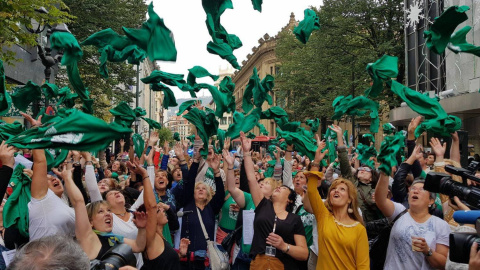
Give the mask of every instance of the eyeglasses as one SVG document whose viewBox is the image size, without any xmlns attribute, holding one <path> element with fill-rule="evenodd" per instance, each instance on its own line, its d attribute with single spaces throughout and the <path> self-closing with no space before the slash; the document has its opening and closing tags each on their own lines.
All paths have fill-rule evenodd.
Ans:
<svg viewBox="0 0 480 270">
<path fill-rule="evenodd" d="M 422 192 L 426 190 L 422 187 L 410 187 L 410 190 L 413 191 Z"/>
<path fill-rule="evenodd" d="M 358 171 L 362 171 L 371 172 L 371 169 L 367 167 L 360 167 L 359 166 Z"/>
</svg>

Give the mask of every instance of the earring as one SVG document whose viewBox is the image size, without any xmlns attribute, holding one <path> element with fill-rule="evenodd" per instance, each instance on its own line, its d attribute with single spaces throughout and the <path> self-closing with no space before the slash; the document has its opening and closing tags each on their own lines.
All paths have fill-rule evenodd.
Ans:
<svg viewBox="0 0 480 270">
<path fill-rule="evenodd" d="M 354 212 L 352 208 L 349 207 L 347 210 L 348 213 L 351 214 Z"/>
</svg>

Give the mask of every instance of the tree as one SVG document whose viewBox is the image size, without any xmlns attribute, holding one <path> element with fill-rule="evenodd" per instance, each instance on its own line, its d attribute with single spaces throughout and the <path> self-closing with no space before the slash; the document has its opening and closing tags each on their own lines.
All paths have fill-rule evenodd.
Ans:
<svg viewBox="0 0 480 270">
<path fill-rule="evenodd" d="M 119 34 L 123 34 L 122 26 L 130 28 L 138 28 L 146 19 L 147 6 L 143 0 L 65 0 L 64 2 L 69 6 L 71 14 L 77 17 L 77 20 L 68 25 L 72 33 L 77 39 L 79 43 L 94 33 L 107 28 L 111 28 Z M 79 64 L 80 73 L 85 84 L 88 88 L 90 95 L 94 100 L 94 114 L 99 117 L 106 119 L 110 117 L 108 110 L 109 109 L 122 101 L 132 102 L 134 94 L 128 90 L 130 86 L 135 85 L 135 80 L 136 72 L 131 64 L 123 63 L 108 63 L 109 75 L 108 79 L 102 78 L 99 73 L 99 54 L 94 46 L 82 46 L 83 57 Z M 59 78 L 65 85 L 67 82 L 65 74 L 60 74 Z"/>
<path fill-rule="evenodd" d="M 170 142 L 169 143 L 173 141 L 173 135 L 170 129 L 169 129 L 165 127 L 160 128 L 162 129 L 157 130 L 159 136 L 159 140 L 161 144 L 162 143 L 166 141 Z"/>
<path fill-rule="evenodd" d="M 287 99 L 286 108 L 293 120 L 304 120 L 308 118 L 320 117 L 329 118 L 333 113 L 332 102 L 338 95 L 361 95 L 370 85 L 371 79 L 365 70 L 366 64 L 377 61 L 384 53 L 399 57 L 399 74 L 396 81 L 403 82 L 404 78 L 404 49 L 402 0 L 325 0 L 323 6 L 316 11 L 320 19 L 321 29 L 313 33 L 306 46 L 296 40 L 291 30 L 282 32 L 277 41 L 276 54 L 281 63 L 280 74 L 276 79 L 276 92 L 277 100 Z M 383 99 L 391 107 L 399 106 L 399 100 L 387 89 L 376 100 Z"/>
<path fill-rule="evenodd" d="M 32 29 L 32 20 L 38 22 L 42 25 L 52 25 L 69 22 L 73 17 L 63 10 L 67 7 L 61 0 L 17 0 L 15 1 L 0 1 L 0 48 L 7 47 L 17 44 L 27 46 L 36 46 L 38 34 L 27 31 L 27 28 Z M 1 49 L 0 52 L 0 59 L 7 63 L 12 64 L 16 61 L 21 61 L 21 59 L 16 59 L 14 51 Z M 38 12 L 43 7 L 48 13 L 43 12 Z"/>
</svg>

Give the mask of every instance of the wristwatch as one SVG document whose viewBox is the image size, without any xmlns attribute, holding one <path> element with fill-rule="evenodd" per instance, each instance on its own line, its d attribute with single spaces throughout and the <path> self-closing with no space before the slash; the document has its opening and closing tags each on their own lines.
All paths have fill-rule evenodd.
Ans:
<svg viewBox="0 0 480 270">
<path fill-rule="evenodd" d="M 424 256 L 429 257 L 433 255 L 433 250 L 429 248 L 428 253 Z"/>
</svg>

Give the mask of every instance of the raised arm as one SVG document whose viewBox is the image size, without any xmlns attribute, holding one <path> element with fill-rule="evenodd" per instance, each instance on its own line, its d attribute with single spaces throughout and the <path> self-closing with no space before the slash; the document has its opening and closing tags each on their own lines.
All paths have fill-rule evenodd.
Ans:
<svg viewBox="0 0 480 270">
<path fill-rule="evenodd" d="M 283 169 L 283 184 L 292 188 L 293 188 L 292 169 L 293 164 L 292 157 L 293 145 L 288 145 L 285 154 L 285 159 Z"/>
<path fill-rule="evenodd" d="M 255 206 L 257 206 L 264 197 L 255 176 L 254 171 L 254 166 L 250 151 L 251 147 L 251 140 L 247 138 L 242 131 L 240 134 L 240 140 L 241 140 L 244 157 L 244 162 L 245 170 L 247 177 L 249 185 L 250 192 Z"/>
<path fill-rule="evenodd" d="M 44 198 L 48 191 L 47 168 L 47 163 L 44 149 L 34 149 L 32 151 L 34 164 L 33 162 L 33 173 L 31 187 L 31 196 L 34 198 L 39 200 Z"/>
<path fill-rule="evenodd" d="M 330 127 L 332 131 L 336 132 L 338 140 L 337 150 L 338 152 L 338 157 L 340 164 L 340 168 L 342 176 L 342 177 L 351 181 L 352 181 L 355 185 L 357 180 L 355 178 L 352 173 L 352 171 L 349 159 L 348 160 L 348 155 L 347 150 L 342 139 L 343 135 L 342 129 L 338 126 L 337 125 L 333 125 Z"/>
<path fill-rule="evenodd" d="M 280 160 L 281 153 L 281 149 L 278 147 L 276 147 L 276 149 L 274 153 L 275 160 L 274 173 L 273 178 L 278 181 L 281 180 L 283 172 L 282 169 L 281 158 Z"/>
<path fill-rule="evenodd" d="M 99 201 L 103 200 L 103 199 L 99 190 L 98 187 L 94 170 L 94 167 L 87 162 L 91 161 L 91 157 L 90 153 L 86 152 L 82 152 L 83 157 L 86 161 L 85 172 L 85 179 L 86 187 L 89 193 L 91 202 Z"/>
<path fill-rule="evenodd" d="M 4 197 L 8 184 L 13 173 L 13 169 L 15 162 L 14 156 L 15 150 L 14 146 L 9 146 L 5 144 L 5 141 L 3 141 L 0 146 L 0 161 L 2 165 L 0 169 L 0 198 L 4 198 Z"/>
<path fill-rule="evenodd" d="M 461 162 L 460 148 L 460 144 L 459 137 L 457 132 L 453 132 L 451 137 L 452 139 L 452 141 L 450 151 L 450 159 L 459 163 Z"/>
<path fill-rule="evenodd" d="M 245 206 L 245 197 L 243 191 L 236 187 L 235 182 L 235 176 L 233 168 L 234 158 L 234 157 L 230 155 L 228 149 L 223 149 L 223 158 L 224 162 L 227 166 L 227 189 L 236 203 L 237 203 L 239 207 L 243 209 Z M 228 137 L 225 141 L 225 145 L 226 144 L 228 139 L 228 145 L 230 140 Z"/>
<path fill-rule="evenodd" d="M 208 164 L 213 170 L 216 189 L 215 195 L 214 195 L 209 203 L 211 205 L 214 212 L 216 215 L 220 211 L 223 205 L 225 196 L 224 185 L 221 177 L 220 170 L 219 165 L 220 167 L 221 156 L 218 154 L 213 153 L 213 149 L 209 149 L 209 153 L 211 150 L 212 157 L 207 160 Z"/>
<path fill-rule="evenodd" d="M 325 142 L 320 140 L 320 139 L 317 133 L 316 138 L 317 144 L 317 148 L 314 159 L 311 165 L 311 173 L 307 173 L 307 180 L 308 178 L 307 187 L 307 193 L 311 208 L 318 221 L 321 215 L 323 215 L 328 212 L 317 189 L 317 183 L 319 179 L 321 179 L 322 175 L 319 171 L 320 163 L 324 157 L 328 152 L 326 149 L 322 154 L 322 151 L 325 146 Z"/>
<path fill-rule="evenodd" d="M 65 183 L 65 188 L 69 196 L 70 202 L 71 202 L 75 212 L 75 234 L 78 241 L 80 245 L 89 258 L 90 259 L 94 259 L 98 254 L 101 248 L 101 244 L 99 239 L 93 231 L 88 217 L 87 211 L 83 197 L 80 191 L 73 181 L 71 165 L 68 163 L 67 168 L 62 171 L 62 178 Z"/>
<path fill-rule="evenodd" d="M 392 201 L 387 197 L 388 193 L 389 178 L 385 173 L 381 172 L 380 177 L 375 190 L 375 201 L 377 205 L 377 206 L 381 211 L 385 217 L 390 217 L 394 214 L 395 207 Z"/>
<path fill-rule="evenodd" d="M 148 172 L 141 166 L 137 163 L 133 163 L 129 161 L 127 165 L 129 169 L 133 173 L 141 175 L 143 182 L 144 189 L 143 192 L 143 199 L 147 213 L 147 218 L 145 231 L 146 241 L 146 251 L 149 258 L 155 258 L 159 256 L 162 252 L 158 252 L 164 245 L 163 241 L 156 241 L 157 219 L 157 206 L 152 184 L 149 178 Z"/>
</svg>

